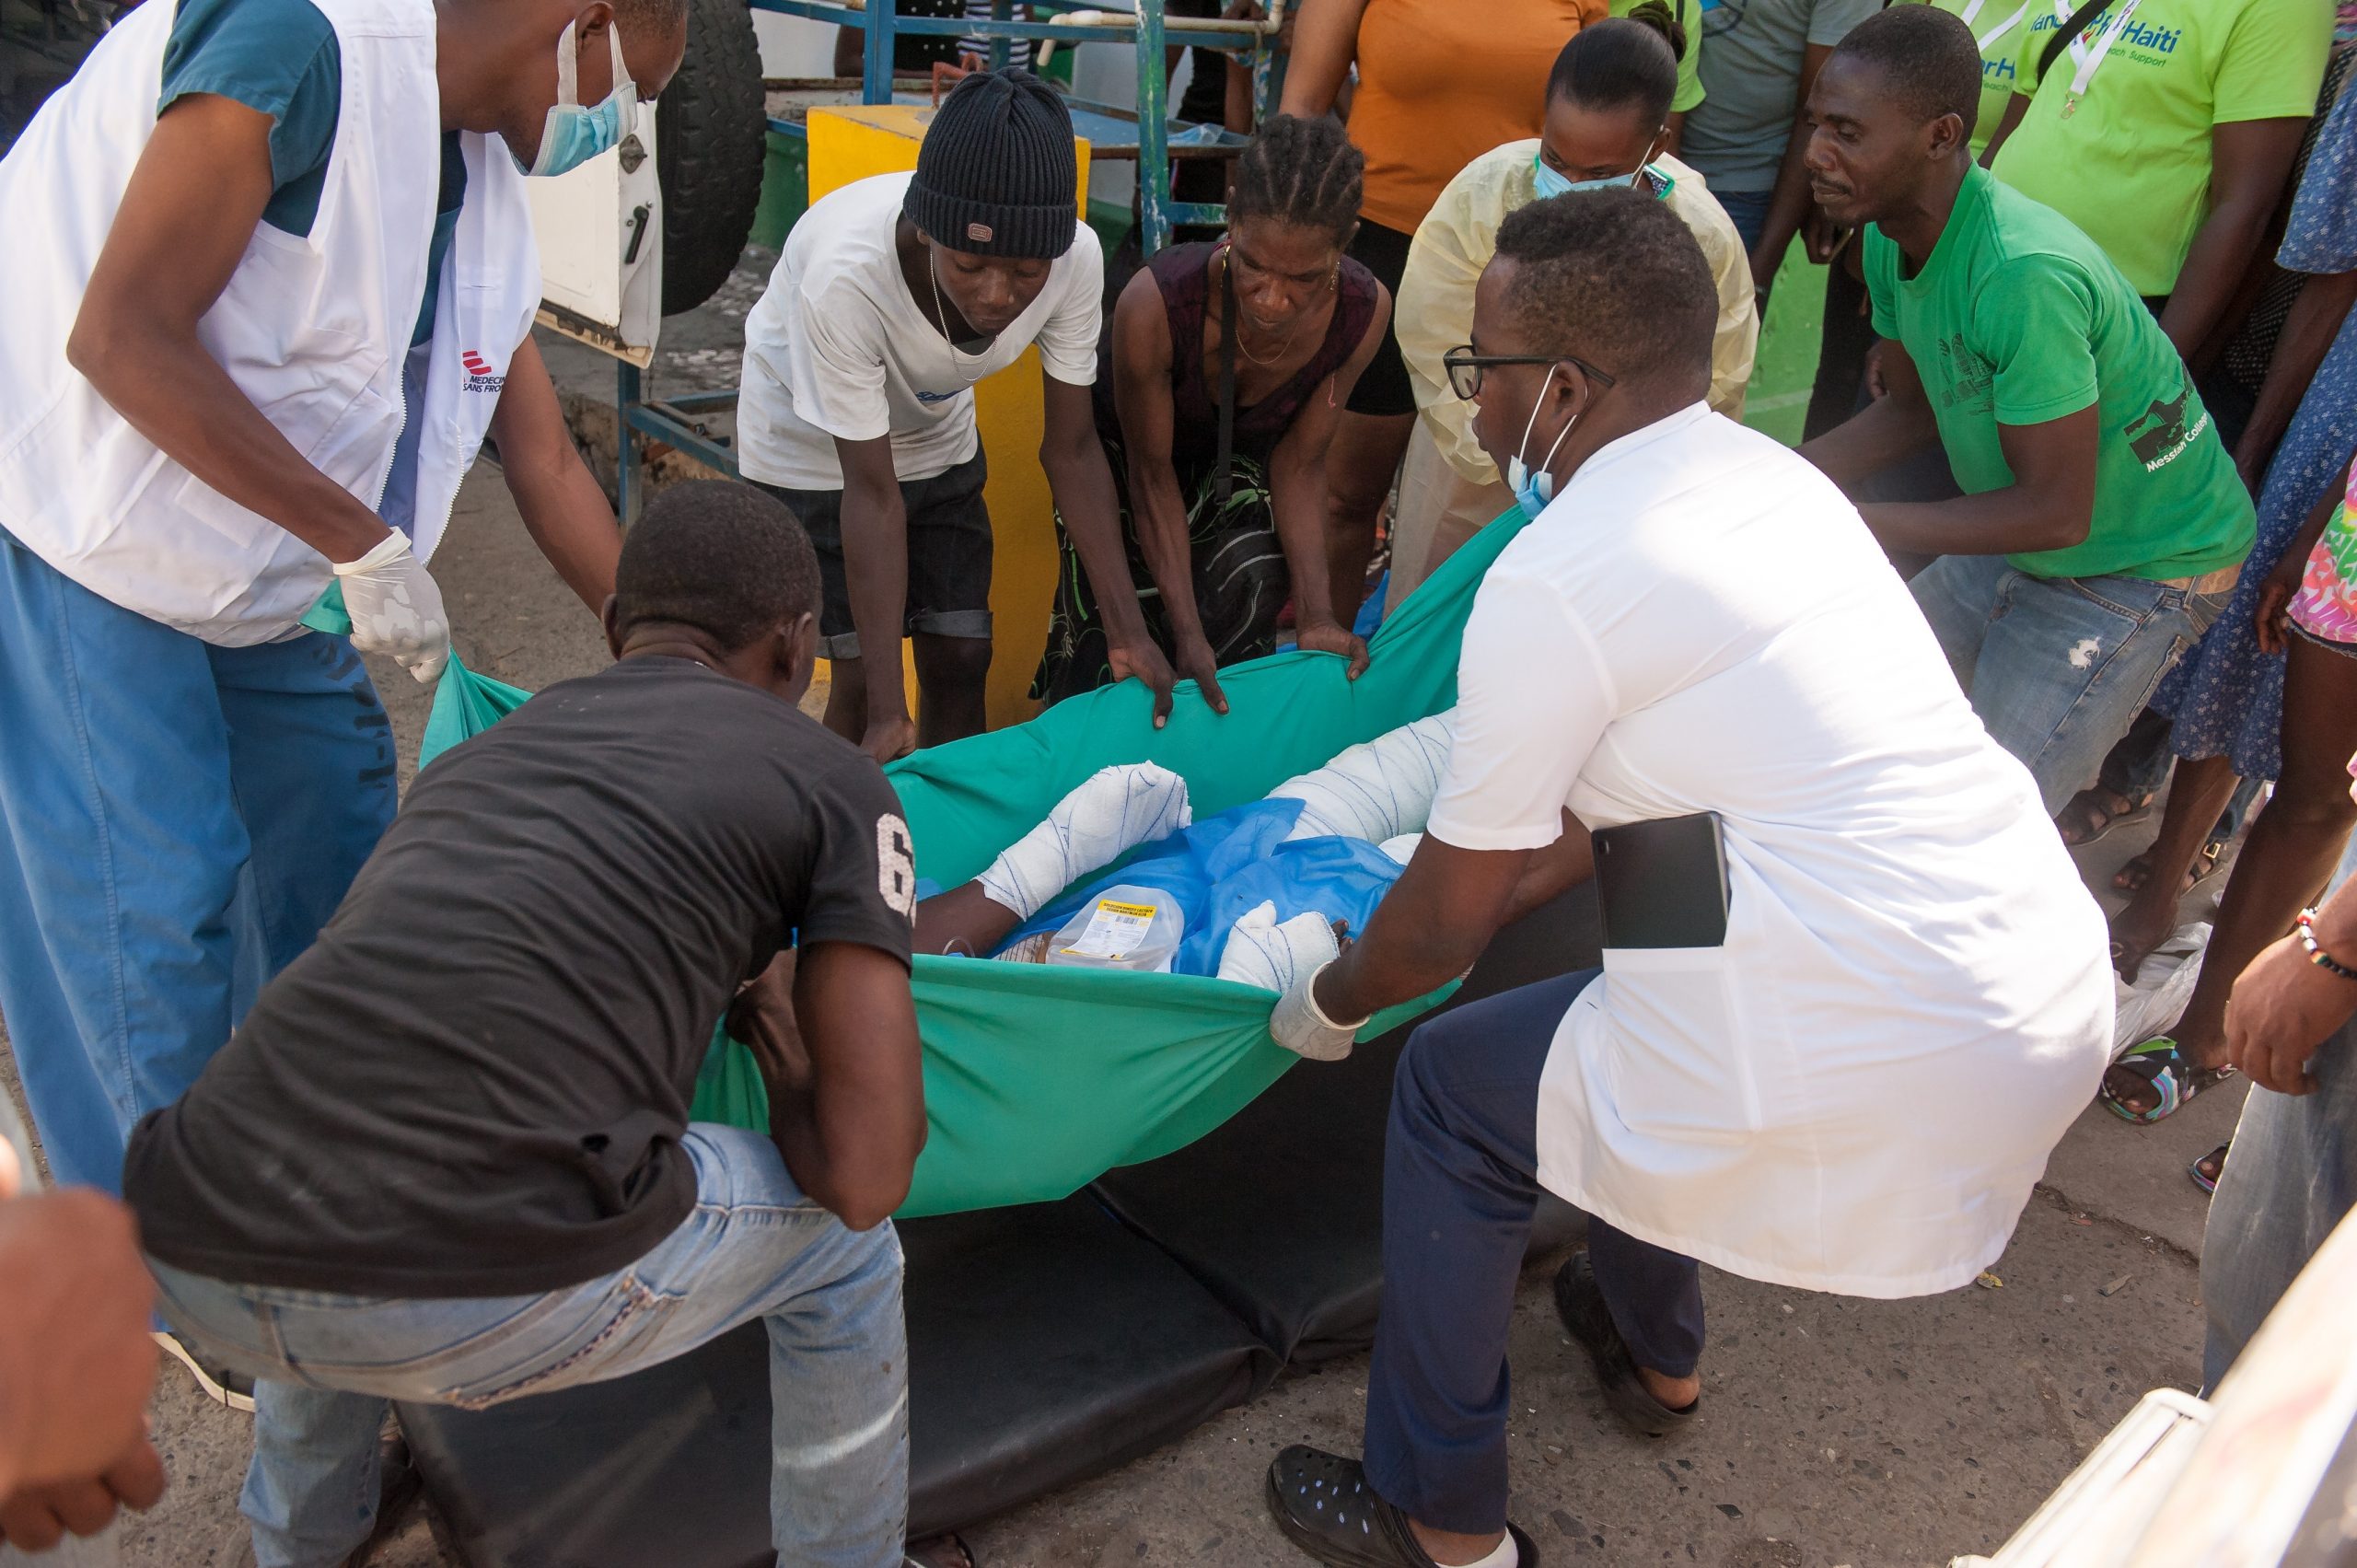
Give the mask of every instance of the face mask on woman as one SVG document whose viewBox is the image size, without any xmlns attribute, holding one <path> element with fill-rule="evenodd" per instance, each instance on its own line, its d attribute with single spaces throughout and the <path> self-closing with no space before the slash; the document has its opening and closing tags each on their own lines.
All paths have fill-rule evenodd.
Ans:
<svg viewBox="0 0 2357 1568">
<path fill-rule="evenodd" d="M 569 21 L 558 42 L 559 101 L 549 110 L 536 158 L 526 171 L 532 176 L 551 177 L 563 174 L 620 143 L 633 129 L 638 99 L 623 57 L 617 25 L 608 23 L 614 87 L 605 99 L 592 108 L 579 103 L 575 24 Z"/>
<path fill-rule="evenodd" d="M 1646 160 L 1629 174 L 1574 181 L 1547 163 L 1542 156 L 1534 157 L 1535 185 L 1536 199 L 1544 200 L 1575 192 L 1625 187 L 1639 188 L 1648 176 L 1651 153 L 1649 148 Z"/>
</svg>

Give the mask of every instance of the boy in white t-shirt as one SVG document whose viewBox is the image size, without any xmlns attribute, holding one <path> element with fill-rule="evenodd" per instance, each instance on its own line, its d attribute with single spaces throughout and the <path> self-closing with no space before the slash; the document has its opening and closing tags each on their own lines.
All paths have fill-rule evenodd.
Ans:
<svg viewBox="0 0 2357 1568">
<path fill-rule="evenodd" d="M 835 665 L 825 723 L 882 761 L 984 729 L 984 685 L 991 657 L 991 538 L 972 386 L 1039 344 L 1046 416 L 1039 457 L 1059 512 L 1109 621 L 1114 676 L 1141 678 L 1156 692 L 1158 723 L 1169 709 L 1174 674 L 1145 630 L 1118 530 L 1115 492 L 1095 429 L 1089 388 L 1097 377 L 1102 255 L 1075 213 L 1076 165 L 1069 114 L 1052 89 L 1028 72 L 1012 70 L 967 76 L 934 114 L 913 174 L 872 176 L 822 197 L 795 226 L 748 326 L 737 426 L 743 474 L 793 508 L 817 546 L 824 585 L 820 653 Z M 902 633 L 912 635 L 924 717 L 922 732 L 909 715 L 896 647 Z"/>
</svg>

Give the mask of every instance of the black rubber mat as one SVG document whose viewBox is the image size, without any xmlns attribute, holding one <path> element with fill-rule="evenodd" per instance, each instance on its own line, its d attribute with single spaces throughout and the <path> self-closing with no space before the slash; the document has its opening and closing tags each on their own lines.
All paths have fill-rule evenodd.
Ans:
<svg viewBox="0 0 2357 1568">
<path fill-rule="evenodd" d="M 911 1526 L 920 1535 L 969 1523 L 1149 1453 L 1260 1391 L 1279 1371 L 1279 1359 L 1165 1254 L 1128 1234 L 1086 1193 L 1060 1203 L 914 1221 L 901 1227 L 908 1257 L 912 1427 Z"/>
<path fill-rule="evenodd" d="M 911 1527 L 920 1534 L 977 1519 L 1148 1453 L 1259 1390 L 1277 1371 L 1276 1357 L 1167 1256 L 1129 1232 L 1084 1194 L 1059 1203 L 915 1221 L 903 1225 L 911 1350 Z M 766 1332 L 753 1323 L 679 1359 L 625 1379 L 527 1399 L 480 1412 L 407 1405 L 399 1411 L 427 1483 L 471 1568 L 754 1568 L 774 1562 L 768 1527 L 769 1405 Z"/>
<path fill-rule="evenodd" d="M 1305 1365 L 1364 1348 L 1372 1340 L 1380 1288 L 1381 1165 L 1393 1070 L 1412 1025 L 1356 1049 L 1342 1063 L 1302 1063 L 1228 1122 L 1196 1144 L 1160 1160 L 1109 1173 L 1092 1188 L 1133 1229 L 1169 1253 L 1290 1365 Z M 1451 1005 L 1597 963 L 1598 934 L 1593 889 L 1581 889 L 1498 935 Z M 1566 1246 L 1584 1231 L 1584 1216 L 1555 1199 L 1546 1198 L 1534 1225 L 1533 1252 Z"/>
</svg>

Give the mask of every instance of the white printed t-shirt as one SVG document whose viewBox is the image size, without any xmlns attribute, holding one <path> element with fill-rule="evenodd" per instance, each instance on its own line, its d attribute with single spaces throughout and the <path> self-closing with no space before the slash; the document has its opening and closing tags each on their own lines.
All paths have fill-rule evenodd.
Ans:
<svg viewBox="0 0 2357 1568">
<path fill-rule="evenodd" d="M 970 459 L 979 447 L 972 385 L 1012 363 L 1036 340 L 1047 375 L 1076 386 L 1095 382 L 1103 281 L 1102 253 L 1091 231 L 1075 217 L 1074 242 L 1051 266 L 1048 283 L 1031 305 L 978 356 L 958 352 L 911 295 L 900 265 L 895 236 L 910 176 L 902 172 L 861 180 L 820 198 L 794 226 L 766 290 L 748 318 L 737 418 L 740 467 L 745 477 L 792 489 L 837 491 L 843 483 L 834 442 L 891 436 L 897 477 L 905 482 L 935 476 Z"/>
<path fill-rule="evenodd" d="M 1698 404 L 1601 447 L 1500 556 L 1480 587 L 1463 641 L 1452 754 L 1427 832 L 1459 848 L 1503 851 L 1554 842 L 1566 807 L 1591 829 L 1713 810 L 1723 815 L 1732 897 L 1723 948 L 1614 951 L 1561 1023 L 1542 1074 L 1537 1134 L 1541 1183 L 1629 1234 L 1756 1280 L 1867 1296 L 1928 1294 L 1967 1283 L 2002 1251 L 2052 1146 L 2092 1094 L 2107 1059 L 2113 1006 L 2105 922 L 2045 814 L 2027 772 L 1991 740 L 1960 691 L 1924 620 L 1848 500 L 1805 459 Z"/>
</svg>

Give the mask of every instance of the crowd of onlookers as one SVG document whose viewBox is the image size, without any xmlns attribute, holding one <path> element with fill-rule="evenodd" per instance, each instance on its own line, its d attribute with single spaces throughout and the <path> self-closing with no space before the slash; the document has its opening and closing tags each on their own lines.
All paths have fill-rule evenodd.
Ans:
<svg viewBox="0 0 2357 1568">
<path fill-rule="evenodd" d="M 952 78 L 914 173 L 858 180 L 810 208 L 748 322 L 738 439 L 745 478 L 798 518 L 812 549 L 780 544 L 749 491 L 636 535 L 609 610 L 610 708 L 738 735 L 784 721 L 737 686 L 798 701 L 818 656 L 831 666 L 826 726 L 879 762 L 981 731 L 993 647 L 991 525 L 972 386 L 1036 350 L 1061 555 L 1035 699 L 1051 703 L 1126 679 L 1225 712 L 1220 671 L 1288 645 L 1369 668 L 1371 627 L 1493 518 L 1553 499 L 1551 461 L 1615 377 L 1562 354 L 1501 354 L 1476 324 L 1527 316 L 1550 220 L 1527 210 L 1566 195 L 1700 251 L 1716 311 L 1689 408 L 1741 419 L 1761 342 L 1778 290 L 1824 293 L 1802 456 L 1842 489 L 1908 589 L 1985 731 L 2024 765 L 2062 842 L 2079 846 L 2161 808 L 2154 842 L 2119 871 L 2109 958 L 2131 985 L 2174 933 L 2185 894 L 2232 865 L 2182 1018 L 2117 1057 L 2099 1098 L 2126 1121 L 2156 1123 L 2236 1071 L 2257 1085 L 2238 1135 L 2190 1172 L 2219 1197 L 2204 1272 L 2213 1384 L 2357 1190 L 2357 894 L 2326 893 L 2357 819 L 2357 10 L 2308 0 L 1295 0 L 1278 112 L 1255 126 L 1240 64 L 1195 48 L 1184 105 L 1253 134 L 1234 159 L 1182 165 L 1179 194 L 1225 200 L 1225 226 L 1109 262 L 1076 214 L 1070 118 L 1039 77 L 911 53 Z M 511 1229 L 480 1225 L 467 1125 L 380 1125 L 319 1052 L 363 1011 L 389 1037 L 447 1038 L 453 1105 L 500 1072 L 421 982 L 430 947 L 325 941 L 270 989 L 224 1062 L 197 1078 L 216 1040 L 104 1135 L 50 1139 L 59 1167 L 95 1181 L 122 1167 L 176 1320 L 207 1326 L 184 1360 L 296 1365 L 289 1339 L 337 1343 L 318 1295 L 366 1302 L 385 1355 L 343 1383 L 274 1387 L 247 1511 L 283 1561 L 306 1534 L 346 1544 L 386 1398 L 505 1398 L 517 1390 L 450 1300 L 531 1296 L 530 1387 L 586 1376 L 579 1357 L 675 1353 L 654 1330 L 575 1345 L 542 1318 L 637 1311 L 641 1272 L 719 1317 L 770 1311 L 817 1279 L 888 1339 L 888 1214 L 923 1134 L 904 972 L 913 888 L 873 879 L 910 853 L 889 789 L 807 756 L 779 768 L 812 816 L 754 847 L 758 886 L 714 874 L 690 906 L 780 944 L 770 892 L 789 885 L 803 943 L 866 953 L 784 971 L 808 1038 L 778 1062 L 772 1112 L 808 1133 L 803 1166 L 752 1135 L 631 1163 L 648 1129 L 619 1124 L 570 1155 L 611 1209 L 590 1225 L 544 1173 L 515 1192 Z M 37 1293 L 0 1288 L 0 1532 L 30 1545 L 152 1500 L 159 1478 L 137 1429 L 145 1313 L 83 1311 L 138 1273 L 119 1209 L 70 1193 L 0 1203 L 0 1283 L 70 1228 L 89 1242 Z M 575 918 L 613 897 L 737 852 L 707 758 L 645 759 L 671 796 L 710 807 L 687 853 L 590 830 L 620 806 L 577 775 L 591 720 L 542 703 L 505 745 L 420 788 L 574 801 L 580 886 L 549 895 L 530 833 L 483 849 L 411 810 L 355 886 L 447 944 L 430 889 L 473 877 L 487 934 L 502 900 L 552 900 Z M 716 1171 L 747 1212 L 857 1215 L 868 1229 L 814 1228 L 789 1270 L 711 1295 L 732 1216 L 686 1242 L 680 1214 L 721 1214 Z M 685 984 L 631 1020 L 575 1007 L 602 1072 L 628 1081 L 640 1036 L 700 1041 L 728 996 Z M 905 1409 L 773 1333 L 776 1391 L 856 1413 L 864 1441 L 905 1446 Z M 303 1248 L 252 1197 L 342 1125 L 368 1157 L 310 1182 Z M 1653 1310 L 1701 1319 L 1693 1261 L 1604 1228 L 1605 1242 L 1659 1275 Z M 1477 426 L 1483 374 L 1544 366 L 1519 444 Z M 795 1495 L 900 1550 L 889 1501 L 834 1499 L 815 1469 Z M 1691 1353 L 1631 1386 L 1663 1431 L 1691 1407 Z M 422 1277 L 377 1261 L 435 1227 L 381 1197 L 425 1192 L 441 1245 Z M 1529 438 L 1562 364 L 1577 367 L 1586 399 L 1545 445 Z M 507 1084 L 503 1109 L 559 1123 L 596 1097 Z M 879 1016 L 896 1045 L 888 1078 L 844 1044 Z M 598 989 L 594 975 L 543 986 L 552 1016 Z M 648 961 L 697 970 L 694 931 Z M 1459 1562 L 1512 1563 L 1512 1539 Z M 0 1197 L 20 1164 L 0 1139 Z"/>
<path fill-rule="evenodd" d="M 1475 294 L 1504 217 L 1537 199 L 1624 184 L 1665 201 L 1700 241 L 1722 300 L 1708 402 L 1738 418 L 1775 287 L 1825 295 L 1802 451 L 1842 484 L 1902 572 L 1988 729 L 2028 767 L 2065 842 L 2080 846 L 2165 804 L 2154 842 L 2116 874 L 2111 959 L 2133 985 L 2178 926 L 2184 896 L 2232 865 L 2189 1003 L 2167 1032 L 2127 1043 L 2099 1098 L 2131 1122 L 2158 1122 L 2250 1059 L 2228 1003 L 2285 953 L 2338 978 L 2323 892 L 2357 819 L 2357 105 L 2345 99 L 2357 12 L 2309 0 L 1933 0 L 1970 33 L 1979 65 L 1969 79 L 1942 29 L 1898 6 L 1837 57 L 1882 0 L 1527 0 L 1477 7 L 1424 0 L 1308 0 L 1294 9 L 1281 113 L 1235 168 L 1227 233 L 1165 251 L 1119 294 L 1096 411 L 1152 633 L 1184 676 L 1262 653 L 1283 638 L 1363 658 L 1353 627 L 1371 586 L 1392 610 L 1452 551 L 1516 500 L 1516 487 L 1483 452 L 1444 358 L 1470 339 Z M 2231 1167 L 2235 1230 L 2289 1202 L 2261 1160 L 2357 1159 L 2348 1115 L 2258 1098 L 2250 1117 L 2321 1117 L 2331 1156 L 2211 1152 L 2189 1173 L 2207 1191 Z M 1039 696 L 1058 698 L 1120 674 L 1093 620 L 1089 577 L 1068 554 Z M 1240 64 L 1196 50 L 1189 103 L 1251 130 Z M 2329 1077 L 2337 1043 L 2311 1074 L 2261 1058 L 2256 1082 L 2296 1098 Z M 1921 128 L 1952 108 L 1954 145 Z"/>
</svg>

